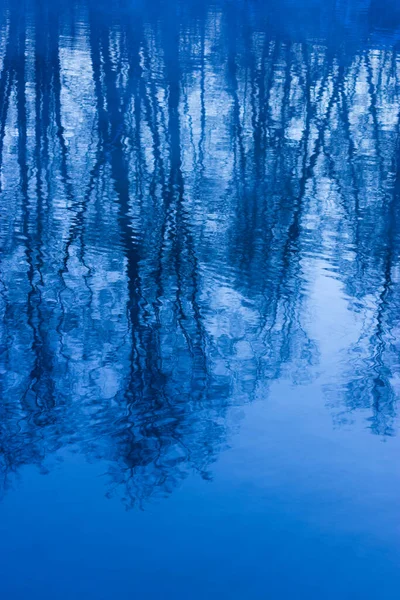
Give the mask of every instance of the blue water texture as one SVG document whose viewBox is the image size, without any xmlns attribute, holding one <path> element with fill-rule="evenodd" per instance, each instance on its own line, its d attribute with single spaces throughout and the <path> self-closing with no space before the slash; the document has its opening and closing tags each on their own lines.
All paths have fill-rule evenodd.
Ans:
<svg viewBox="0 0 400 600">
<path fill-rule="evenodd" d="M 400 2 L 393 0 L 0 0 L 0 600 L 387 600 L 400 598 Z"/>
</svg>

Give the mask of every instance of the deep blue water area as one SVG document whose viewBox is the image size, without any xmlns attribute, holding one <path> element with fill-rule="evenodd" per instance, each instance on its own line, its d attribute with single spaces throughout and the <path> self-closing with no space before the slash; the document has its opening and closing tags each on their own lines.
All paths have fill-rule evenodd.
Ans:
<svg viewBox="0 0 400 600">
<path fill-rule="evenodd" d="M 399 598 L 400 582 L 400 3 L 391 0 L 0 0 L 0 596 L 2 600 L 107 600 L 123 598 L 146 600 L 380 600 Z"/>
</svg>

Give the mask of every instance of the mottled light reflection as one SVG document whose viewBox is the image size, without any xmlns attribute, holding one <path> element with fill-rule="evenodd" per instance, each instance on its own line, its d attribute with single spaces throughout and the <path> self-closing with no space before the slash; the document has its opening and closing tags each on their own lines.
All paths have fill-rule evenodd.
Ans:
<svg viewBox="0 0 400 600">
<path fill-rule="evenodd" d="M 109 464 L 107 490 L 121 495 L 129 506 L 169 492 L 192 471 L 210 478 L 210 465 L 231 440 L 226 415 L 229 408 L 260 399 L 267 403 L 271 382 L 288 378 L 294 387 L 315 381 L 321 402 L 332 415 L 332 426 L 349 425 L 359 410 L 372 435 L 395 435 L 400 361 L 399 86 L 400 66 L 398 48 L 400 13 L 389 1 L 305 2 L 294 12 L 295 2 L 146 2 L 83 0 L 73 2 L 21 0 L 1 3 L 0 57 L 1 277 L 1 348 L 0 463 L 2 488 L 7 488 L 22 465 L 36 464 L 44 469 L 47 458 L 65 447 Z"/>
</svg>

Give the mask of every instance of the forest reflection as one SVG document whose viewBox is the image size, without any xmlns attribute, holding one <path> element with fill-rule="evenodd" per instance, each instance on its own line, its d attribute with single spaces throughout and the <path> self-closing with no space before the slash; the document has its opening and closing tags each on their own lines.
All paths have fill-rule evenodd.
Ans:
<svg viewBox="0 0 400 600">
<path fill-rule="evenodd" d="M 321 360 L 320 340 L 328 333 L 312 329 L 312 298 L 317 280 L 334 279 L 339 299 L 354 318 L 353 340 L 342 349 L 337 381 L 325 384 L 321 401 L 334 404 L 340 420 L 359 408 L 366 412 L 372 432 L 384 436 L 394 433 L 399 385 L 400 233 L 399 214 L 399 61 L 396 18 L 385 22 L 385 3 L 316 1 L 302 2 L 310 31 L 289 14 L 293 3 L 205 2 L 134 3 L 129 0 L 60 2 L 21 0 L 1 3 L 0 57 L 1 279 L 1 343 L 0 466 L 4 488 L 23 464 L 43 465 L 47 457 L 64 448 L 76 448 L 90 459 L 108 461 L 110 486 L 130 505 L 170 491 L 193 470 L 209 478 L 209 467 L 228 442 L 227 409 L 266 396 L 272 382 L 286 378 L 295 386 L 315 380 Z"/>
</svg>

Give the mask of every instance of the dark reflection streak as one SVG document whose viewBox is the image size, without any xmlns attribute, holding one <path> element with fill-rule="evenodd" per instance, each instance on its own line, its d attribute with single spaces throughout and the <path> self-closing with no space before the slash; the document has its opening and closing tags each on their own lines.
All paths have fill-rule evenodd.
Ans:
<svg viewBox="0 0 400 600">
<path fill-rule="evenodd" d="M 26 258 L 29 289 L 27 293 L 27 323 L 32 332 L 32 344 L 33 362 L 28 379 L 20 398 L 20 410 L 13 409 L 18 416 L 17 426 L 13 433 L 12 451 L 14 464 L 9 464 L 4 471 L 4 476 L 7 477 L 8 470 L 13 470 L 16 464 L 29 460 L 40 464 L 46 452 L 46 445 L 43 441 L 46 426 L 55 420 L 49 409 L 55 406 L 51 368 L 51 352 L 47 345 L 47 333 L 45 328 L 46 312 L 42 302 L 42 293 L 40 287 L 44 285 L 43 274 L 43 249 L 44 242 L 43 211 L 40 185 L 36 185 L 37 197 L 36 207 L 29 193 L 28 140 L 26 84 L 27 75 L 26 66 L 26 27 L 25 14 L 22 9 L 14 16 L 16 29 L 17 45 L 15 56 L 15 71 L 18 137 L 18 159 L 22 205 L 21 212 L 24 253 Z M 42 98 L 39 89 L 41 82 L 36 79 L 36 94 Z M 41 140 L 36 129 L 36 147 L 40 148 Z M 36 163 L 37 172 L 40 173 L 40 156 Z M 36 122 L 40 122 L 40 115 L 38 111 Z M 42 106 L 49 106 L 44 101 Z"/>
<path fill-rule="evenodd" d="M 70 209 L 74 198 L 73 187 L 68 173 L 67 164 L 68 153 L 64 135 L 64 128 L 62 124 L 61 113 L 61 68 L 59 52 L 59 19 L 57 14 L 50 14 L 51 22 L 49 28 L 49 43 L 50 49 L 49 56 L 49 60 L 52 66 L 52 75 L 56 131 L 61 151 L 61 155 L 60 168 L 62 180 L 64 184 L 66 192 L 66 198 Z"/>
<path fill-rule="evenodd" d="M 256 85 L 255 78 L 255 54 L 252 48 L 251 31 L 249 22 L 244 15 L 243 24 L 243 44 L 245 49 L 244 56 L 246 68 L 250 81 L 250 105 L 251 109 L 253 130 L 255 130 L 256 115 L 255 104 Z M 257 192 L 254 183 L 258 188 L 261 182 L 252 176 L 251 180 L 253 184 L 248 189 L 244 196 L 245 205 L 244 208 L 244 221 L 248 229 L 244 232 L 246 237 L 250 231 L 256 231 L 257 227 Z M 249 250 L 250 250 L 247 258 L 249 265 L 254 257 L 254 247 L 251 243 Z"/>
<path fill-rule="evenodd" d="M 1 103 L 0 116 L 0 169 L 3 162 L 4 139 L 10 103 L 11 90 L 18 71 L 21 50 L 24 46 L 24 28 L 15 11 L 11 10 L 8 16 L 9 20 L 8 36 L 5 29 L 2 33 L 6 38 L 5 53 L 3 59 L 3 65 L 0 75 L 0 99 Z M 15 81 L 17 96 L 17 123 L 21 122 L 21 129 L 18 136 L 18 163 L 20 167 L 20 179 L 22 202 L 22 236 L 25 240 L 27 235 L 24 211 L 27 207 L 26 199 L 27 193 L 27 164 L 24 152 L 26 139 L 26 124 L 24 110 L 25 97 L 19 79 Z M 9 367 L 10 356 L 13 340 L 13 336 L 9 327 L 12 323 L 14 308 L 8 301 L 8 291 L 2 269 L 0 281 L 1 285 L 0 295 L 4 303 L 4 315 L 3 319 L 4 329 L 4 339 L 0 340 L 0 355 L 6 369 Z M 4 247 L 4 259 L 7 251 Z M 26 250 L 25 256 L 30 257 Z M 4 410 L 9 410 L 4 406 Z M 22 116 L 20 121 L 21 112 Z"/>
<path fill-rule="evenodd" d="M 372 394 L 374 415 L 372 421 L 372 428 L 375 433 L 387 435 L 393 432 L 392 427 L 385 423 L 387 417 L 383 417 L 383 430 L 381 420 L 381 414 L 383 410 L 392 420 L 394 416 L 394 398 L 389 380 L 390 371 L 385 363 L 384 354 L 387 347 L 386 338 L 391 338 L 391 319 L 386 314 L 388 310 L 393 286 L 392 275 L 395 253 L 395 235 L 398 212 L 398 205 L 400 198 L 400 128 L 398 124 L 397 131 L 396 158 L 394 162 L 393 170 L 395 177 L 393 192 L 388 198 L 387 217 L 387 229 L 382 268 L 383 276 L 382 288 L 378 298 L 377 313 L 375 319 L 375 330 L 370 338 L 370 342 L 374 348 L 373 365 L 374 372 Z"/>
<path fill-rule="evenodd" d="M 102 169 L 109 161 L 109 153 L 108 149 L 110 146 L 108 117 L 104 107 L 104 103 L 102 99 L 103 90 L 101 68 L 102 60 L 100 38 L 100 34 L 96 35 L 96 31 L 100 33 L 97 27 L 97 21 L 94 13 L 90 12 L 89 19 L 89 30 L 90 52 L 95 92 L 97 115 L 97 147 L 95 155 L 95 164 L 91 173 L 91 181 L 87 193 L 86 198 L 89 202 L 92 185 L 95 190 L 96 181 L 102 175 Z M 104 194 L 104 190 L 101 190 L 101 198 Z"/>
<path fill-rule="evenodd" d="M 145 165 L 144 149 L 141 137 L 142 127 L 146 121 L 152 134 L 153 144 L 153 149 L 156 149 L 159 142 L 157 130 L 157 111 L 155 98 L 153 96 L 151 107 L 143 76 L 143 70 L 139 62 L 139 52 L 143 51 L 145 44 L 142 29 L 143 25 L 136 23 L 136 27 L 140 25 L 140 33 L 138 32 L 138 39 L 137 46 L 130 43 L 128 57 L 130 64 L 134 65 L 135 81 L 133 104 L 135 124 L 134 147 L 136 158 L 136 182 L 137 189 L 136 200 L 141 216 L 143 212 L 143 201 L 147 176 Z M 158 385 L 162 379 L 159 362 L 157 358 L 160 354 L 160 342 L 158 333 L 150 323 L 151 310 L 148 302 L 143 292 L 140 292 L 141 298 L 140 303 L 142 307 L 143 322 L 140 326 L 138 332 L 140 347 L 145 355 L 143 365 L 141 369 L 141 378 L 143 385 L 140 396 L 142 398 L 146 396 L 157 399 L 158 391 L 162 397 L 164 393 L 163 388 L 159 389 Z M 163 166 L 158 154 L 160 174 L 163 173 Z M 152 112 L 155 116 L 155 121 L 153 125 L 151 116 Z M 156 201 L 153 187 L 152 200 Z"/>
<path fill-rule="evenodd" d="M 274 71 L 273 67 L 279 54 L 279 45 L 275 42 L 273 46 L 272 57 L 269 51 L 270 47 L 270 40 L 265 35 L 259 76 L 258 91 L 259 96 L 258 119 L 254 131 L 255 176 L 264 183 L 264 171 L 267 167 L 267 151 L 268 139 L 271 135 L 269 124 L 268 108 L 272 90 Z M 260 232 L 262 233 L 263 251 L 268 269 L 268 256 L 272 251 L 274 232 L 279 216 L 278 204 L 273 201 L 275 184 L 278 179 L 278 169 L 283 170 L 283 156 L 275 160 L 272 176 L 268 182 L 268 187 L 265 192 L 271 191 L 271 199 L 264 198 L 262 203 L 260 223 Z M 258 328 L 258 335 L 266 332 L 271 313 L 275 313 L 271 321 L 276 322 L 277 297 L 271 293 L 266 274 L 262 278 L 262 289 L 263 303 L 260 307 L 260 324 Z M 285 185 L 284 192 L 291 194 L 291 190 Z M 262 356 L 258 362 L 258 372 L 260 372 L 260 363 Z M 262 341 L 266 342 L 265 334 Z M 268 305 L 269 310 L 265 310 Z"/>
<path fill-rule="evenodd" d="M 345 135 L 347 138 L 349 156 L 351 157 L 348 165 L 351 170 L 352 180 L 352 189 L 357 195 L 356 179 L 354 163 L 354 145 L 351 134 L 349 119 L 347 112 L 347 102 L 344 90 L 345 78 L 345 69 L 343 65 L 339 63 L 337 79 L 337 91 L 332 106 L 332 110 L 335 106 L 338 112 L 338 118 L 343 117 Z M 337 169 L 334 154 L 330 152 L 329 144 L 326 144 L 325 137 L 322 140 L 322 147 L 324 155 L 328 163 L 328 170 L 331 180 L 336 184 L 336 188 L 339 194 L 341 206 L 347 223 L 352 222 L 352 208 L 347 201 L 347 196 L 342 184 L 340 174 L 340 164 Z"/>
<path fill-rule="evenodd" d="M 263 41 L 263 48 L 261 56 L 261 64 L 258 73 L 254 72 L 253 90 L 253 128 L 254 150 L 255 172 L 255 182 L 260 181 L 264 187 L 265 181 L 264 173 L 266 166 L 266 129 L 267 115 L 268 97 L 265 86 L 266 72 L 266 66 L 268 55 L 269 41 L 266 35 Z M 270 92 L 270 85 L 267 83 L 268 95 Z"/>
<path fill-rule="evenodd" d="M 232 100 L 231 118 L 232 126 L 231 133 L 234 163 L 233 182 L 236 194 L 236 200 L 235 213 L 237 221 L 241 224 L 240 230 L 240 238 L 246 240 L 251 224 L 248 217 L 253 214 L 252 206 L 254 202 L 251 191 L 248 187 L 248 178 L 246 172 L 247 164 L 243 129 L 241 121 L 241 109 L 238 91 L 238 67 L 237 63 L 238 53 L 238 44 L 240 39 L 239 30 L 240 15 L 235 12 L 232 7 L 227 10 L 225 27 L 227 40 L 227 81 L 228 91 Z M 253 244 L 245 244 L 237 254 L 239 261 L 239 270 L 246 274 L 253 255 Z"/>
<path fill-rule="evenodd" d="M 158 104 L 155 87 L 146 49 L 146 41 L 141 30 L 142 24 L 136 21 L 135 27 L 140 27 L 135 45 L 131 43 L 128 50 L 128 59 L 134 75 L 135 84 L 133 98 L 133 103 L 135 124 L 134 145 L 136 160 L 137 201 L 142 215 L 143 207 L 143 197 L 146 178 L 144 152 L 141 136 L 143 126 L 146 122 L 152 135 L 152 144 L 154 155 L 154 170 L 153 181 L 150 185 L 150 194 L 154 204 L 154 209 L 158 212 L 156 208 L 157 203 L 155 182 L 158 174 L 162 191 L 166 189 L 163 160 L 161 155 L 160 138 L 157 121 L 158 113 Z M 138 334 L 141 348 L 145 355 L 143 365 L 135 376 L 139 374 L 143 385 L 140 392 L 140 399 L 147 400 L 160 404 L 161 400 L 165 395 L 160 360 L 160 342 L 158 329 L 150 324 L 151 309 L 142 292 L 140 303 L 143 308 L 143 324 L 139 325 Z M 143 54 L 145 69 L 147 66 L 147 74 L 150 80 L 147 89 L 144 77 L 144 72 L 139 62 L 139 51 Z M 156 280 L 159 287 L 159 279 Z"/>
<path fill-rule="evenodd" d="M 305 80 L 306 96 L 306 121 L 304 142 L 302 174 L 299 185 L 299 193 L 294 205 L 292 219 L 289 227 L 287 241 L 283 254 L 284 258 L 283 264 L 286 272 L 290 269 L 290 262 L 293 251 L 296 247 L 297 241 L 300 234 L 300 224 L 304 201 L 307 189 L 307 184 L 313 177 L 315 166 L 319 157 L 324 138 L 334 104 L 339 92 L 337 81 L 333 80 L 333 92 L 329 100 L 325 114 L 319 125 L 317 138 L 309 158 L 308 154 L 311 122 L 313 113 L 310 93 L 312 86 L 310 71 L 308 70 Z M 328 74 L 331 70 L 332 69 L 328 69 Z M 307 62 L 307 53 L 305 61 Z"/>
<path fill-rule="evenodd" d="M 127 174 L 127 167 L 122 147 L 123 119 L 118 108 L 119 102 L 116 83 L 116 75 L 111 67 L 109 51 L 109 41 L 106 29 L 101 24 L 97 24 L 95 15 L 92 11 L 90 27 L 92 64 L 96 89 L 99 130 L 99 137 L 107 160 L 110 164 L 114 186 L 118 200 L 122 241 L 126 252 L 129 296 L 129 314 L 132 336 L 131 381 L 133 377 L 133 365 L 135 361 L 138 370 L 140 360 L 136 344 L 136 332 L 138 328 L 139 301 L 138 280 L 138 251 L 136 243 L 133 239 L 129 215 L 129 182 Z M 103 65 L 104 85 L 107 103 L 107 110 L 103 109 L 101 77 L 101 65 Z M 127 393 L 131 393 L 129 387 Z"/>
<path fill-rule="evenodd" d="M 59 303 L 61 308 L 59 322 L 56 329 L 60 339 L 61 354 L 66 362 L 68 371 L 70 362 L 70 358 L 64 349 L 62 328 L 66 314 L 63 297 L 68 288 L 65 277 L 68 273 L 68 263 L 72 246 L 79 235 L 83 235 L 84 220 L 86 211 L 94 185 L 100 169 L 100 161 L 94 166 L 90 174 L 87 191 L 82 201 L 74 202 L 74 191 L 71 179 L 68 172 L 68 150 L 64 135 L 65 131 L 62 122 L 61 89 L 62 91 L 59 39 L 60 33 L 59 16 L 56 8 L 49 10 L 49 33 L 48 37 L 49 51 L 49 62 L 51 66 L 51 76 L 54 107 L 55 129 L 61 155 L 60 166 L 60 173 L 65 192 L 66 209 L 72 213 L 71 222 L 68 235 L 64 247 L 64 257 L 62 261 L 62 265 L 58 271 L 61 287 L 58 296 Z M 92 292 L 87 280 L 90 276 L 90 270 L 86 265 L 84 258 L 84 244 L 81 236 L 79 259 L 87 271 L 84 280 L 89 293 L 89 307 L 92 297 Z"/>
<path fill-rule="evenodd" d="M 206 73 L 205 60 L 205 17 L 201 20 L 200 47 L 200 65 L 200 134 L 198 148 L 198 179 L 200 182 L 204 175 L 205 166 L 204 165 L 206 129 L 206 101 L 205 78 Z"/>
<path fill-rule="evenodd" d="M 228 48 L 227 65 L 227 74 L 228 88 L 232 98 L 232 114 L 233 132 L 235 167 L 238 159 L 239 171 L 242 176 L 240 180 L 236 178 L 235 182 L 237 191 L 240 198 L 242 193 L 245 194 L 246 182 L 244 175 L 246 166 L 242 127 L 240 120 L 240 105 L 238 95 L 237 66 L 236 63 L 236 42 L 238 37 L 236 17 L 231 9 L 228 12 L 226 25 L 227 31 Z M 239 181 L 245 187 L 242 191 Z M 238 151 L 239 157 L 237 156 Z"/>
<path fill-rule="evenodd" d="M 109 48 L 109 39 L 107 29 L 97 22 L 95 11 L 90 11 L 90 47 L 98 115 L 98 135 L 106 160 L 110 164 L 113 183 L 117 197 L 119 209 L 119 219 L 121 238 L 126 258 L 126 268 L 128 291 L 128 310 L 131 333 L 130 373 L 124 397 L 127 404 L 125 416 L 122 421 L 124 428 L 120 433 L 118 429 L 115 433 L 115 437 L 119 436 L 118 445 L 123 455 L 129 479 L 133 477 L 135 464 L 131 461 L 134 455 L 135 439 L 135 433 L 133 417 L 133 403 L 138 402 L 143 392 L 143 378 L 141 372 L 139 347 L 135 338 L 139 328 L 140 300 L 138 264 L 139 260 L 137 243 L 134 238 L 129 215 L 129 184 L 127 166 L 122 146 L 123 142 L 123 118 L 118 109 L 119 101 L 116 82 L 117 75 L 111 67 Z M 104 90 L 108 108 L 105 111 L 102 100 L 102 80 L 104 84 Z"/>
<path fill-rule="evenodd" d="M 259 90 L 260 100 L 260 109 L 259 122 L 254 128 L 254 153 L 256 157 L 255 166 L 256 182 L 262 177 L 264 157 L 268 142 L 266 132 L 268 127 L 268 138 L 273 139 L 274 135 L 271 129 L 267 125 L 268 121 L 268 109 L 275 73 L 275 67 L 280 51 L 280 45 L 275 43 L 271 57 L 270 66 L 265 89 L 264 87 L 265 69 L 264 64 L 267 59 L 269 44 L 266 37 L 264 42 L 262 67 L 260 75 L 260 86 Z M 266 341 L 276 322 L 279 296 L 273 292 L 268 284 L 268 279 L 263 277 L 262 281 L 266 282 L 267 286 L 263 288 L 263 296 L 265 303 L 261 308 L 261 321 L 259 329 L 267 352 L 267 347 L 271 343 Z M 278 206 L 275 202 L 265 199 L 262 214 L 263 234 L 266 257 L 273 251 L 272 246 L 274 238 L 274 232 L 279 216 Z M 270 184 L 274 190 L 275 182 L 279 180 L 279 175 L 284 172 L 284 157 L 278 151 Z M 279 139 L 279 148 L 284 138 L 283 130 Z M 285 89 L 285 97 L 287 97 L 288 84 L 286 80 Z M 261 141 L 264 137 L 264 149 Z M 291 190 L 285 190 L 290 196 Z M 278 283 L 280 278 L 277 272 Z"/>
<path fill-rule="evenodd" d="M 197 181 L 195 184 L 195 202 L 199 202 L 200 187 L 204 174 L 205 168 L 204 163 L 205 149 L 206 115 L 205 76 L 205 16 L 203 16 L 200 27 L 200 133 L 198 145 L 198 159 L 196 168 L 197 172 Z M 210 343 L 206 330 L 202 322 L 202 316 L 198 299 L 200 294 L 199 271 L 199 262 L 194 248 L 193 235 L 189 234 L 190 255 L 193 268 L 193 286 L 192 301 L 198 333 L 200 341 L 200 367 L 205 374 L 203 383 L 206 393 L 210 383 L 207 365 L 206 342 Z"/>
<path fill-rule="evenodd" d="M 356 151 L 351 129 L 349 113 L 349 103 L 344 86 L 341 89 L 341 104 L 342 108 L 341 113 L 345 136 L 348 146 L 348 163 L 351 175 L 351 182 L 350 180 L 351 192 L 354 197 L 354 206 L 348 206 L 348 217 L 351 222 L 356 248 L 359 248 L 360 232 L 360 200 L 355 158 L 356 158 Z M 357 267 L 357 273 L 361 276 L 361 268 L 358 251 L 357 253 L 356 251 L 355 260 Z M 349 218 L 351 214 L 353 218 Z"/>
<path fill-rule="evenodd" d="M 305 56 L 306 65 L 305 88 L 306 108 L 305 129 L 302 147 L 303 158 L 302 165 L 302 173 L 299 184 L 299 193 L 294 199 L 291 217 L 286 239 L 283 249 L 282 262 L 283 260 L 283 280 L 282 284 L 285 285 L 287 276 L 291 271 L 291 260 L 297 248 L 297 244 L 300 233 L 300 224 L 307 183 L 308 179 L 312 176 L 312 172 L 318 155 L 318 144 L 315 145 L 315 149 L 309 160 L 309 165 L 307 166 L 308 151 L 310 143 L 312 111 L 311 96 L 310 97 L 312 86 L 309 65 L 307 61 L 307 52 Z M 278 293 L 280 296 L 280 289 Z"/>
<path fill-rule="evenodd" d="M 153 200 L 156 205 L 156 198 L 157 184 L 159 183 L 164 197 L 166 191 L 165 168 L 162 155 L 161 138 L 159 131 L 159 104 L 157 98 L 157 90 L 154 81 L 154 77 L 150 76 L 147 87 L 143 78 L 140 79 L 140 90 L 145 109 L 146 120 L 152 136 L 152 146 L 154 158 L 154 170 L 150 188 L 150 192 Z M 143 40 L 143 48 L 144 62 L 147 73 L 151 73 L 151 67 L 148 50 L 146 46 L 146 40 Z"/>
<path fill-rule="evenodd" d="M 176 197 L 175 203 L 176 207 L 174 239 L 176 273 L 177 279 L 176 300 L 179 317 L 178 321 L 188 347 L 193 358 L 199 360 L 203 369 L 205 369 L 204 330 L 201 321 L 201 314 L 197 300 L 198 290 L 197 274 L 199 269 L 192 239 L 188 224 L 188 216 L 183 206 L 184 192 L 183 174 L 181 168 L 179 106 L 179 95 L 180 77 L 179 58 L 177 42 L 179 38 L 171 23 L 167 34 L 173 38 L 165 42 L 166 72 L 169 93 L 168 102 L 169 121 L 168 126 L 170 149 L 171 170 L 169 188 L 169 204 Z M 191 265 L 190 273 L 192 288 L 190 299 L 194 316 L 197 339 L 193 340 L 185 326 L 188 317 L 185 313 L 181 297 L 183 286 L 181 267 L 181 262 L 183 258 L 183 243 L 186 242 L 189 261 Z M 194 340 L 197 347 L 192 344 Z"/>
<path fill-rule="evenodd" d="M 159 104 L 157 97 L 157 90 L 153 76 L 150 76 L 148 86 L 148 93 L 142 78 L 140 88 L 145 107 L 146 120 L 152 135 L 152 144 L 154 159 L 154 171 L 149 191 L 155 207 L 157 206 L 156 192 L 158 183 L 161 189 L 161 199 L 166 200 L 168 192 L 168 186 L 166 178 L 166 170 L 162 154 L 161 137 L 159 130 L 162 121 Z M 156 211 L 162 210 L 162 221 L 160 232 L 156 237 L 157 259 L 153 272 L 156 292 L 153 302 L 153 308 L 155 313 L 156 323 L 154 330 L 154 340 L 153 359 L 157 376 L 160 382 L 164 380 L 161 371 L 160 357 L 160 331 L 161 327 L 160 312 L 162 304 L 162 298 L 164 294 L 163 282 L 163 258 L 165 250 L 164 244 L 167 228 L 167 213 L 164 205 Z M 145 38 L 143 41 L 143 51 L 145 68 L 149 74 L 152 71 L 149 53 Z M 164 385 L 161 385 L 160 393 L 165 399 L 165 392 Z"/>
<path fill-rule="evenodd" d="M 34 212 L 31 208 L 28 193 L 28 186 L 26 162 L 26 143 L 27 139 L 26 128 L 25 78 L 25 60 L 24 56 L 25 40 L 25 33 L 23 25 L 21 29 L 22 53 L 20 47 L 18 55 L 20 59 L 19 69 L 20 77 L 18 87 L 18 122 L 20 138 L 18 153 L 20 168 L 21 183 L 25 184 L 22 189 L 23 195 L 23 232 L 26 245 L 25 253 L 28 267 L 27 275 L 29 283 L 29 290 L 27 296 L 27 320 L 33 335 L 32 350 L 35 357 L 33 366 L 29 376 L 28 385 L 22 398 L 22 403 L 29 403 L 28 396 L 29 392 L 36 389 L 35 402 L 36 406 L 40 407 L 39 393 L 37 389 L 38 380 L 41 374 L 42 348 L 42 341 L 40 333 L 40 317 L 36 319 L 35 314 L 38 309 L 37 297 L 40 293 L 35 282 L 35 274 L 39 274 L 39 281 L 41 280 L 40 269 L 40 258 L 36 261 L 36 255 L 40 253 L 40 249 L 35 249 L 35 238 L 39 240 L 41 228 L 40 220 L 41 214 L 40 189 L 37 185 L 37 208 L 36 212 L 37 224 L 37 236 L 31 235 L 31 222 Z M 40 167 L 37 165 L 38 172 Z"/>
<path fill-rule="evenodd" d="M 296 195 L 290 190 L 289 199 L 290 222 L 282 246 L 282 261 L 276 274 L 276 291 L 273 297 L 275 301 L 272 304 L 270 325 L 264 324 L 262 328 L 263 334 L 262 338 L 266 349 L 264 353 L 264 358 L 274 343 L 271 333 L 277 328 L 279 304 L 283 302 L 284 312 L 284 334 L 279 352 L 280 359 L 273 375 L 274 379 L 279 377 L 281 369 L 290 358 L 290 343 L 296 318 L 296 303 L 300 298 L 301 282 L 300 251 L 299 242 L 301 231 L 300 226 L 308 181 L 311 177 L 319 146 L 317 142 L 307 165 L 308 153 L 310 142 L 313 109 L 311 101 L 311 91 L 312 87 L 310 62 L 307 58 L 308 53 L 305 47 L 305 64 L 304 89 L 306 108 L 305 127 L 299 150 L 302 161 L 302 172 L 299 183 L 299 190 Z M 288 100 L 290 88 L 290 65 L 288 52 L 286 55 L 286 69 L 284 81 L 284 98 L 283 107 Z M 284 153 L 280 150 L 278 160 L 283 161 Z M 281 168 L 284 173 L 284 165 L 282 161 Z M 283 131 L 280 140 L 283 144 Z M 296 324 L 304 334 L 299 323 Z"/>
<path fill-rule="evenodd" d="M 292 330 L 295 314 L 295 308 L 294 304 L 299 297 L 299 291 L 301 284 L 301 270 L 299 264 L 301 256 L 298 244 L 298 239 L 300 236 L 300 224 L 302 216 L 302 204 L 305 187 L 300 186 L 300 197 L 299 201 L 294 203 L 293 219 L 289 227 L 288 232 L 287 244 L 285 244 L 283 252 L 283 259 L 282 288 L 278 288 L 278 294 L 282 296 L 286 301 L 285 316 L 287 331 L 281 350 L 281 354 L 282 364 L 284 364 L 290 355 L 290 343 Z M 286 47 L 285 58 L 286 67 L 284 75 L 282 113 L 282 125 L 279 138 L 280 138 L 278 148 L 279 155 L 283 158 L 284 154 L 283 148 L 284 132 L 284 125 L 288 120 L 285 110 L 289 102 L 291 71 L 290 51 Z M 289 251 L 292 255 L 289 264 Z M 307 145 L 305 145 L 305 152 L 306 154 Z M 274 319 L 274 326 L 277 324 Z"/>
<path fill-rule="evenodd" d="M 9 29 L 2 69 L 0 77 L 0 170 L 2 166 L 4 150 L 4 139 L 6 128 L 6 124 L 12 86 L 13 69 L 12 68 L 12 58 L 14 50 L 13 39 L 15 35 L 14 30 L 16 18 L 17 18 L 14 11 L 16 9 L 11 9 L 9 20 Z M 0 193 L 2 190 L 2 182 L 0 177 Z"/>
<path fill-rule="evenodd" d="M 27 139 L 26 103 L 25 92 L 25 26 L 23 12 L 21 16 L 11 13 L 10 18 L 10 31 L 9 35 L 12 36 L 14 25 L 18 30 L 18 36 L 16 56 L 15 60 L 17 64 L 16 72 L 17 74 L 17 111 L 18 133 L 18 157 L 22 203 L 22 229 L 23 239 L 25 246 L 25 253 L 27 264 L 27 275 L 30 287 L 27 299 L 27 322 L 32 332 L 33 339 L 32 350 L 39 345 L 39 336 L 34 322 L 33 315 L 32 297 L 35 291 L 33 280 L 34 274 L 34 261 L 33 240 L 30 233 L 30 222 L 31 218 L 28 191 Z M 30 375 L 30 380 L 34 377 L 37 369 L 37 361 Z M 30 387 L 28 387 L 22 397 L 22 405 L 25 401 Z"/>
<path fill-rule="evenodd" d="M 379 80 L 376 88 L 373 81 L 373 69 L 371 63 L 371 59 L 370 52 L 366 53 L 367 78 L 369 90 L 370 99 L 370 103 L 369 112 L 372 118 L 374 133 L 374 139 L 376 146 L 376 153 L 380 166 L 381 178 L 383 174 L 383 160 L 381 151 L 380 146 L 380 129 L 378 121 L 377 108 L 377 89 L 379 89 Z"/>
</svg>

